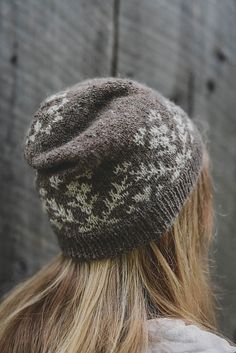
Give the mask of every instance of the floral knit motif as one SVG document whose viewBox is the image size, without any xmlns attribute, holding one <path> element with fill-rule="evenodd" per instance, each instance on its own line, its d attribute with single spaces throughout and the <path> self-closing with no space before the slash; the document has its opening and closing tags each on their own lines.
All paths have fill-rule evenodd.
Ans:
<svg viewBox="0 0 236 353">
<path fill-rule="evenodd" d="M 51 220 L 54 225 L 60 229 L 61 229 L 64 223 L 73 223 L 79 225 L 78 230 L 82 233 L 88 232 L 98 228 L 104 224 L 108 225 L 117 223 L 119 219 L 111 216 L 112 212 L 119 206 L 124 205 L 125 201 L 125 197 L 129 195 L 128 189 L 131 185 L 131 183 L 127 183 L 127 174 L 120 183 L 113 182 L 112 187 L 108 193 L 108 196 L 102 200 L 105 206 L 105 209 L 100 217 L 92 212 L 96 206 L 96 202 L 99 198 L 99 193 L 93 194 L 92 185 L 89 181 L 89 175 L 91 175 L 91 171 L 88 171 L 82 175 L 87 177 L 88 181 L 80 181 L 81 176 L 78 176 L 67 185 L 64 194 L 67 200 L 68 200 L 66 209 L 54 199 L 47 198 L 45 189 L 41 188 L 39 191 L 42 198 L 44 209 L 50 212 L 51 216 Z M 145 189 L 143 194 L 137 194 L 134 198 L 137 203 L 147 199 L 150 190 Z M 77 209 L 84 215 L 85 221 L 77 220 L 73 215 L 73 209 Z M 115 174 L 117 170 L 123 171 L 122 166 L 117 165 L 114 172 Z M 131 213 L 132 211 L 129 207 L 127 213 Z M 50 183 L 53 188 L 55 183 Z"/>
<path fill-rule="evenodd" d="M 178 123 L 178 130 L 170 132 L 170 128 L 167 123 L 162 125 L 161 115 L 158 110 L 150 109 L 148 115 L 148 119 L 151 123 L 144 127 L 140 127 L 133 138 L 133 142 L 138 146 L 143 146 L 156 151 L 157 156 L 163 157 L 176 155 L 172 166 L 166 166 L 163 162 L 159 162 L 158 166 L 151 162 L 143 162 L 137 167 L 127 160 L 120 164 L 116 164 L 113 170 L 113 174 L 122 175 L 122 180 L 119 182 L 112 182 L 111 187 L 106 198 L 103 198 L 104 209 L 100 216 L 96 214 L 96 202 L 101 198 L 100 193 L 93 193 L 93 186 L 91 182 L 92 170 L 87 170 L 84 174 L 79 175 L 66 186 L 64 193 L 65 198 L 67 198 L 67 204 L 65 208 L 53 198 L 45 198 L 45 191 L 43 191 L 43 201 L 44 209 L 50 212 L 52 224 L 61 229 L 64 223 L 73 223 L 79 225 L 78 230 L 82 233 L 90 232 L 102 226 L 122 222 L 122 218 L 115 217 L 115 211 L 120 206 L 124 207 L 127 214 L 133 213 L 138 205 L 142 208 L 142 204 L 149 201 L 152 193 L 158 194 L 164 186 L 164 179 L 160 182 L 160 177 L 164 177 L 166 173 L 171 175 L 172 184 L 179 175 L 185 164 L 191 157 L 191 150 L 186 147 L 187 137 L 192 141 L 192 135 L 188 133 L 192 130 L 192 126 L 181 110 L 175 109 L 173 105 L 169 102 L 167 106 L 170 114 Z M 129 191 L 132 186 L 141 180 L 144 183 L 143 190 L 131 196 Z M 59 189 L 60 185 L 63 181 L 57 176 L 52 176 L 49 180 L 52 188 Z M 84 216 L 82 221 L 76 218 L 73 213 L 76 209 Z M 177 147 L 176 144 L 180 139 L 182 143 L 182 150 L 176 154 Z M 155 184 L 148 183 L 151 179 L 155 180 Z M 183 120 L 180 119 L 181 113 Z M 42 196 L 42 189 L 40 192 Z"/>
<path fill-rule="evenodd" d="M 88 80 L 56 94 L 43 101 L 36 114 L 26 137 L 24 155 L 29 164 L 37 170 L 36 184 L 43 207 L 59 240 L 62 250 L 69 256 L 84 259 L 100 258 L 117 255 L 153 239 L 158 239 L 174 220 L 195 183 L 202 167 L 203 144 L 199 133 L 193 123 L 183 110 L 157 92 L 135 81 L 114 78 Z"/>
<path fill-rule="evenodd" d="M 52 131 L 53 124 L 63 120 L 63 116 L 59 113 L 64 107 L 65 104 L 69 102 L 69 100 L 65 97 L 67 96 L 67 92 L 63 92 L 58 94 L 53 95 L 44 101 L 44 103 L 51 104 L 47 110 L 45 112 L 50 118 L 50 123 L 46 124 L 46 127 L 44 123 L 38 120 L 33 123 L 27 135 L 26 140 L 27 144 L 30 141 L 34 142 L 37 137 L 38 134 L 45 134 L 50 135 Z"/>
</svg>

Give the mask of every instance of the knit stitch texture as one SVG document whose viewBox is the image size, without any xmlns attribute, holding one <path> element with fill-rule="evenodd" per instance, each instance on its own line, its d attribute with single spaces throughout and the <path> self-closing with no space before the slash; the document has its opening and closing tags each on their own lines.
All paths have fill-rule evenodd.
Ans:
<svg viewBox="0 0 236 353">
<path fill-rule="evenodd" d="M 29 165 L 36 169 L 35 186 L 41 199 L 43 208 L 48 216 L 52 227 L 58 239 L 59 246 L 67 256 L 81 260 L 101 259 L 116 256 L 148 243 L 152 240 L 157 240 L 170 228 L 196 183 L 203 164 L 203 141 L 197 128 L 184 111 L 158 92 L 141 83 L 129 79 L 108 77 L 85 80 L 58 93 L 44 100 L 35 114 L 25 137 L 24 156 Z"/>
</svg>

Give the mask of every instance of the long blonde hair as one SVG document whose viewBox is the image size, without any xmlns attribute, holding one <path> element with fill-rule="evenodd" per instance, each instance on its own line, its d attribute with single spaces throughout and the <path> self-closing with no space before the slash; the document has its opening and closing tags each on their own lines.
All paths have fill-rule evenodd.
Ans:
<svg viewBox="0 0 236 353">
<path fill-rule="evenodd" d="M 148 333 L 146 319 L 164 316 L 183 319 L 211 331 L 216 332 L 215 297 L 213 293 L 210 275 L 208 254 L 212 239 L 214 221 L 212 184 L 209 168 L 209 161 L 206 152 L 202 171 L 191 194 L 171 228 L 159 241 L 155 241 L 114 258 L 88 262 L 77 261 L 67 258 L 61 252 L 32 277 L 16 286 L 0 305 L 0 353 L 24 353 L 29 352 L 42 353 L 145 353 L 148 348 Z"/>
</svg>

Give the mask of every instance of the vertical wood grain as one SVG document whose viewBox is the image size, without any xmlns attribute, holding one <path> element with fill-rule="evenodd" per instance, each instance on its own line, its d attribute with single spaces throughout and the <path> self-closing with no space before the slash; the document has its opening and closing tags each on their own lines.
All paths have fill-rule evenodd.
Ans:
<svg viewBox="0 0 236 353">
<path fill-rule="evenodd" d="M 236 3 L 232 0 L 222 2 L 215 0 L 188 1 L 184 0 L 175 1 L 157 0 L 120 0 L 118 56 L 117 72 L 118 76 L 128 76 L 144 82 L 157 89 L 183 107 L 195 121 L 204 136 L 212 157 L 212 162 L 216 202 L 217 232 L 215 242 L 214 254 L 217 260 L 217 270 L 215 276 L 223 291 L 221 303 L 223 307 L 220 323 L 223 332 L 232 338 L 236 331 L 236 274 L 235 270 L 236 236 L 236 225 L 235 221 L 236 207 L 236 103 L 235 95 L 236 91 Z"/>
<path fill-rule="evenodd" d="M 34 174 L 23 159 L 23 143 L 24 135 L 34 113 L 43 98 L 69 85 L 89 77 L 110 75 L 111 71 L 112 46 L 113 40 L 113 3 L 93 0 L 72 0 L 64 1 L 44 0 L 40 1 L 32 0 L 0 0 L 0 116 L 1 120 L 0 139 L 0 181 L 1 187 L 0 210 L 1 217 L 0 224 L 1 243 L 0 250 L 0 292 L 4 293 L 14 284 L 37 270 L 58 251 L 57 242 L 42 211 L 40 203 L 33 186 Z"/>
</svg>

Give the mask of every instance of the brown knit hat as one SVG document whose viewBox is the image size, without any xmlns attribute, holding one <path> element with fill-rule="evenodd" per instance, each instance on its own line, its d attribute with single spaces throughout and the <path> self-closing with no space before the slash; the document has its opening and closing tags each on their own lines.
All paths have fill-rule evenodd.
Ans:
<svg viewBox="0 0 236 353">
<path fill-rule="evenodd" d="M 97 78 L 84 81 L 52 96 L 43 101 L 35 115 L 26 137 L 24 155 L 29 165 L 36 169 L 35 185 L 62 250 L 69 257 L 84 260 L 100 259 L 119 255 L 159 238 L 173 223 L 196 182 L 202 167 L 204 145 L 198 130 L 183 110 L 154 90 L 133 80 L 118 78 Z"/>
</svg>

